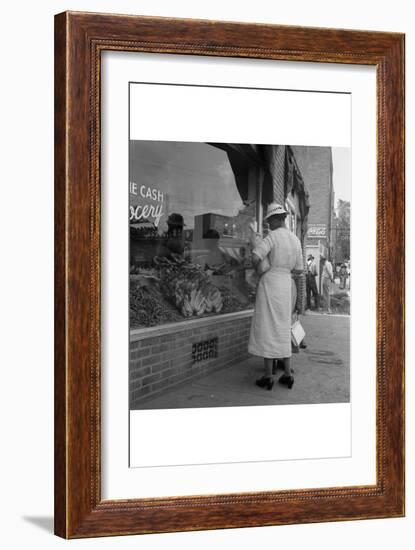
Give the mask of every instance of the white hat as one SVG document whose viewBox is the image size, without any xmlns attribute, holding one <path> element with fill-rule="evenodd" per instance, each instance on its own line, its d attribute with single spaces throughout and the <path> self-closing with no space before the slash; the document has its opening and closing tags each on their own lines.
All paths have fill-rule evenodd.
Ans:
<svg viewBox="0 0 415 550">
<path fill-rule="evenodd" d="M 287 214 L 287 211 L 279 204 L 275 202 L 273 202 L 268 205 L 267 210 L 266 216 L 264 217 L 264 221 L 265 220 L 274 215 Z"/>
</svg>

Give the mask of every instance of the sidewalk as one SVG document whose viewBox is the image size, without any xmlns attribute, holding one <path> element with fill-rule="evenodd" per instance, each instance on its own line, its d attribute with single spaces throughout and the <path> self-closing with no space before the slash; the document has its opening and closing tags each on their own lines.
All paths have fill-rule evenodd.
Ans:
<svg viewBox="0 0 415 550">
<path fill-rule="evenodd" d="M 286 404 L 305 404 L 349 402 L 349 358 L 350 346 L 349 342 L 350 316 L 311 313 L 300 318 L 306 332 L 307 348 L 292 356 L 295 381 L 293 388 L 289 390 L 277 382 L 280 372 L 275 377 L 275 383 L 271 392 L 255 386 L 255 380 L 263 375 L 263 359 L 251 356 L 243 362 L 233 365 L 177 387 L 167 390 L 163 395 L 145 399 L 135 408 L 144 409 L 189 408 Z"/>
</svg>

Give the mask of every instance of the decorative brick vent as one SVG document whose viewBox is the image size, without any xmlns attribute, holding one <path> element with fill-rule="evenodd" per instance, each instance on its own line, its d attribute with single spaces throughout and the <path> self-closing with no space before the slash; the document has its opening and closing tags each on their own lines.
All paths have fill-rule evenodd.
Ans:
<svg viewBox="0 0 415 550">
<path fill-rule="evenodd" d="M 192 345 L 192 359 L 193 363 L 202 361 L 210 358 L 214 358 L 218 357 L 218 336 L 209 340 L 206 340 Z"/>
</svg>

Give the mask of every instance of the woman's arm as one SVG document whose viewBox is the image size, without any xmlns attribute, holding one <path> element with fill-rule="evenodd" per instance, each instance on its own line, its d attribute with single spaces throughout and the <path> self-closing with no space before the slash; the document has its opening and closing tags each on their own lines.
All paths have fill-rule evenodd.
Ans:
<svg viewBox="0 0 415 550">
<path fill-rule="evenodd" d="M 268 270 L 270 266 L 269 261 L 265 261 L 273 245 L 271 235 L 268 235 L 263 239 L 260 234 L 256 232 L 254 224 L 248 224 L 251 231 L 250 240 L 252 248 L 252 263 L 258 275 L 262 275 L 264 273 Z"/>
<path fill-rule="evenodd" d="M 252 264 L 255 269 L 256 269 L 259 264 L 261 260 L 261 257 L 260 259 L 258 255 L 253 252 L 252 253 Z"/>
<path fill-rule="evenodd" d="M 256 227 L 254 223 L 252 221 L 248 226 L 250 230 L 249 239 L 250 244 L 252 248 L 255 248 L 262 240 L 262 238 L 261 234 L 256 231 Z"/>
</svg>

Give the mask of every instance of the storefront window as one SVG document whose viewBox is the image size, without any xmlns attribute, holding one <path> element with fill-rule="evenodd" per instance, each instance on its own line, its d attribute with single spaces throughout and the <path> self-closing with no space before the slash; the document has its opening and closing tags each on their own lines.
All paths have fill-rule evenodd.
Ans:
<svg viewBox="0 0 415 550">
<path fill-rule="evenodd" d="M 226 152 L 220 148 L 206 143 L 187 143 L 131 141 L 130 146 L 130 328 L 142 328 L 245 310 L 253 308 L 256 284 L 248 239 L 248 223 L 256 218 L 256 187 L 255 168 L 246 163 L 247 196 L 242 197 Z"/>
</svg>

